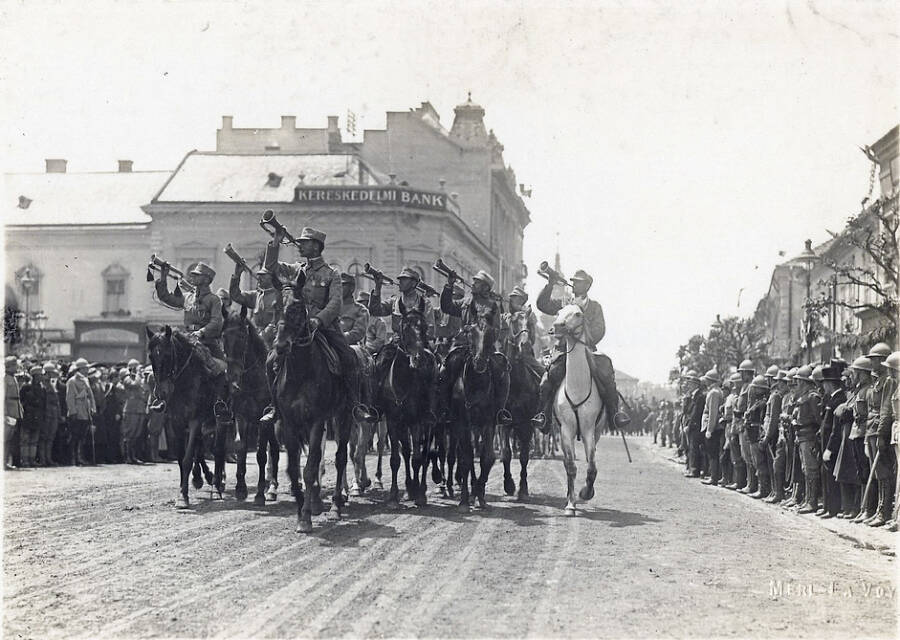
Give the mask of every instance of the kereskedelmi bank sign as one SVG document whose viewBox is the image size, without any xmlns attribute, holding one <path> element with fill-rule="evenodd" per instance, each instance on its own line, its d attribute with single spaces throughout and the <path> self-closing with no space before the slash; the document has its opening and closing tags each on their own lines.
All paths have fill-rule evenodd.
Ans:
<svg viewBox="0 0 900 640">
<path fill-rule="evenodd" d="M 351 186 L 297 187 L 295 191 L 295 201 L 312 205 L 368 206 L 375 205 L 396 206 L 443 211 L 447 209 L 447 194 L 414 190 L 402 187 L 389 186 L 385 187 Z"/>
</svg>

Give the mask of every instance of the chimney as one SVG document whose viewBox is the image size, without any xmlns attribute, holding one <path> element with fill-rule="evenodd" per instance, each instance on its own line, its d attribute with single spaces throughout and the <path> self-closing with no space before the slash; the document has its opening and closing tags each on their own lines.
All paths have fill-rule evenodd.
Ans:
<svg viewBox="0 0 900 640">
<path fill-rule="evenodd" d="M 46 159 L 45 162 L 46 169 L 46 173 L 66 173 L 67 160 L 63 159 Z"/>
<path fill-rule="evenodd" d="M 232 129 L 233 120 L 233 116 L 227 115 L 222 115 L 222 130 L 228 130 Z"/>
<path fill-rule="evenodd" d="M 285 130 L 296 130 L 296 116 L 291 116 L 281 115 L 281 128 Z"/>
<path fill-rule="evenodd" d="M 328 116 L 327 119 L 328 124 L 327 129 L 329 133 L 338 132 L 339 128 L 338 123 L 338 116 Z"/>
<path fill-rule="evenodd" d="M 329 152 L 334 153 L 341 152 L 343 143 L 341 134 L 338 123 L 338 116 L 328 116 L 327 119 L 328 124 L 327 128 L 328 144 Z"/>
<path fill-rule="evenodd" d="M 129 160 L 118 160 L 118 173 L 131 173 L 133 169 L 133 161 Z"/>
</svg>

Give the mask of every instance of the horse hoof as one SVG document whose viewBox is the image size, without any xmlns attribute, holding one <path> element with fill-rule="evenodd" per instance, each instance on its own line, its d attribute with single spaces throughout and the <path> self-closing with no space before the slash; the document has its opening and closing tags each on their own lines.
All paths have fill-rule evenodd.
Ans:
<svg viewBox="0 0 900 640">
<path fill-rule="evenodd" d="M 491 507 L 486 501 L 483 497 L 479 496 L 477 499 L 478 507 L 481 510 L 489 510 L 492 508 Z"/>
<path fill-rule="evenodd" d="M 297 530 L 295 530 L 299 533 L 311 533 L 313 529 L 311 519 L 308 518 L 304 519 L 300 519 L 298 523 Z"/>
<path fill-rule="evenodd" d="M 376 479 L 373 484 L 374 488 L 378 490 L 382 490 L 384 489 L 383 484 L 381 480 Z"/>
<path fill-rule="evenodd" d="M 235 489 L 235 499 L 242 501 L 246 499 L 248 495 L 248 491 L 246 486 L 237 486 Z"/>
<path fill-rule="evenodd" d="M 459 504 L 457 507 L 457 511 L 460 513 L 467 514 L 470 512 L 470 508 L 468 504 Z"/>
<path fill-rule="evenodd" d="M 517 500 L 520 502 L 527 502 L 529 498 L 529 494 L 527 490 L 521 490 L 521 488 L 517 495 Z"/>
<path fill-rule="evenodd" d="M 311 515 L 316 516 L 320 515 L 325 512 L 324 505 L 321 500 L 313 500 L 311 506 Z"/>
<path fill-rule="evenodd" d="M 359 497 L 363 495 L 363 494 L 359 486 L 360 485 L 355 484 L 351 487 L 349 495 L 351 497 Z"/>
<path fill-rule="evenodd" d="M 565 509 L 565 515 L 568 517 L 572 517 L 576 516 L 576 511 L 575 507 L 569 506 L 568 505 Z"/>
<path fill-rule="evenodd" d="M 198 490 L 202 488 L 204 484 L 203 478 L 199 476 L 194 476 L 192 479 L 192 486 L 196 489 Z"/>
<path fill-rule="evenodd" d="M 367 489 L 371 487 L 372 486 L 372 482 L 371 479 L 367 478 L 364 483 L 363 488 L 363 489 Z"/>
<path fill-rule="evenodd" d="M 399 500 L 396 498 L 390 498 L 386 503 L 387 508 L 392 509 L 399 509 L 401 505 L 400 504 Z"/>
<path fill-rule="evenodd" d="M 511 496 L 515 494 L 516 490 L 516 486 L 514 480 L 510 477 L 506 477 L 508 478 L 504 478 L 504 488 L 506 495 Z"/>
<path fill-rule="evenodd" d="M 259 506 L 264 506 L 266 502 L 266 497 L 262 494 L 257 493 L 254 498 L 254 505 Z"/>
<path fill-rule="evenodd" d="M 175 509 L 189 509 L 189 501 L 187 497 L 188 496 L 180 495 L 176 498 L 175 505 Z"/>
<path fill-rule="evenodd" d="M 265 500 L 268 501 L 273 502 L 277 501 L 277 493 L 274 491 L 269 491 L 265 493 Z"/>
<path fill-rule="evenodd" d="M 415 505 L 418 507 L 423 507 L 427 506 L 428 502 L 427 496 L 424 492 L 419 495 L 415 501 Z"/>
<path fill-rule="evenodd" d="M 579 492 L 579 498 L 584 501 L 588 501 L 592 499 L 594 495 L 594 491 L 593 487 L 583 487 Z"/>
</svg>

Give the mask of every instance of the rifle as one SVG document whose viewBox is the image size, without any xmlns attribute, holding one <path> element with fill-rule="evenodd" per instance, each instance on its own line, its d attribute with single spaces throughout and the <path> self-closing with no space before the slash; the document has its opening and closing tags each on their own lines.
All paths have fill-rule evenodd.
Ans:
<svg viewBox="0 0 900 640">
<path fill-rule="evenodd" d="M 537 271 L 538 275 L 548 280 L 548 282 L 561 284 L 568 287 L 573 288 L 572 283 L 568 282 L 560 273 L 550 267 L 547 261 L 541 262 Z"/>
<path fill-rule="evenodd" d="M 863 493 L 860 504 L 860 512 L 864 512 L 867 500 L 871 487 L 872 481 L 874 477 L 876 465 L 877 465 L 881 452 L 881 448 L 876 448 L 876 454 L 871 466 L 870 471 L 865 490 Z"/>
<path fill-rule="evenodd" d="M 471 285 L 462 279 L 457 272 L 443 262 L 439 257 L 433 266 L 433 270 L 448 278 L 448 280 L 452 279 L 457 281 L 466 289 L 472 289 Z M 491 299 L 498 302 L 503 302 L 503 297 L 493 291 L 489 291 L 487 295 Z"/>
<path fill-rule="evenodd" d="M 365 263 L 363 276 L 376 282 L 381 282 L 393 285 L 397 284 L 393 279 L 376 269 L 369 263 Z M 436 297 L 440 295 L 439 292 L 423 281 L 419 280 L 414 288 L 419 292 L 427 297 Z"/>
<path fill-rule="evenodd" d="M 233 247 L 231 243 L 227 243 L 222 251 L 239 266 L 250 274 L 251 278 L 255 278 L 256 274 L 251 269 L 247 263 Z"/>
</svg>

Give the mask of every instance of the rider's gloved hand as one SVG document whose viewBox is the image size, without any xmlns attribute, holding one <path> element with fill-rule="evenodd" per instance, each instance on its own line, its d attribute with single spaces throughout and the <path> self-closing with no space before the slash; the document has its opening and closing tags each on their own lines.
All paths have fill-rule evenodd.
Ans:
<svg viewBox="0 0 900 640">
<path fill-rule="evenodd" d="M 309 326 L 311 331 L 315 331 L 320 328 L 322 324 L 321 320 L 317 317 L 313 317 L 309 319 Z"/>
</svg>

